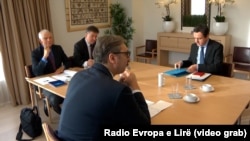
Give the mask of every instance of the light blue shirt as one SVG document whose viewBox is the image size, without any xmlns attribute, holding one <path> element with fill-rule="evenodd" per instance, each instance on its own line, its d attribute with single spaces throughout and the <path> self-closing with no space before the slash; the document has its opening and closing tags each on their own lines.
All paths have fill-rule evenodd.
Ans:
<svg viewBox="0 0 250 141">
<path fill-rule="evenodd" d="M 200 59 L 200 54 L 201 46 L 199 46 L 198 51 L 197 60 L 197 64 L 200 64 L 200 60 L 199 57 Z M 204 57 L 205 57 L 207 46 L 207 45 L 209 41 L 209 39 L 205 44 L 205 45 L 201 47 L 204 47 L 203 52 L 204 50 Z"/>
</svg>

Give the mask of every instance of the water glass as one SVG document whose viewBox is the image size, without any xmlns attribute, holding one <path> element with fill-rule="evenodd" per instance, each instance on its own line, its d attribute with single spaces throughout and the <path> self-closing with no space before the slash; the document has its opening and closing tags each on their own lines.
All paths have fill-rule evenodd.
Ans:
<svg viewBox="0 0 250 141">
<path fill-rule="evenodd" d="M 192 86 L 192 77 L 186 77 L 185 89 L 188 89 L 189 90 L 194 88 L 194 86 Z"/>
<path fill-rule="evenodd" d="M 177 83 L 174 85 L 172 85 L 172 94 L 178 94 L 179 93 L 178 90 L 179 84 Z"/>
</svg>

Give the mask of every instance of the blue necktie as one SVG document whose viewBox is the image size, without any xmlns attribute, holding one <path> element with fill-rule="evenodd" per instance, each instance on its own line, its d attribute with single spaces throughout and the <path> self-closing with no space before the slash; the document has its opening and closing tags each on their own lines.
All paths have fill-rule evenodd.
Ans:
<svg viewBox="0 0 250 141">
<path fill-rule="evenodd" d="M 201 47 L 200 50 L 200 64 L 204 64 L 204 47 Z"/>
</svg>

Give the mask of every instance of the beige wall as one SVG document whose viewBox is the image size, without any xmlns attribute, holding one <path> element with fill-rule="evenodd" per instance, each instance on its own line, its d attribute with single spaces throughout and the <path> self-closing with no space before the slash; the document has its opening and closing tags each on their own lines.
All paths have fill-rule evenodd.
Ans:
<svg viewBox="0 0 250 141">
<path fill-rule="evenodd" d="M 134 35 L 134 39 L 131 44 L 131 49 L 133 52 L 135 46 L 142 45 L 145 39 L 157 39 L 157 33 L 163 31 L 162 26 L 162 13 L 166 10 L 163 8 L 158 8 L 155 4 L 156 0 L 110 0 L 115 1 L 121 2 L 125 7 L 128 12 L 128 15 L 132 17 L 134 21 L 134 25 L 136 32 Z M 228 34 L 232 35 L 231 48 L 231 52 L 233 47 L 234 46 L 246 46 L 250 47 L 250 21 L 249 10 L 250 0 L 236 0 L 235 4 L 231 6 L 227 6 L 225 9 L 225 14 L 229 23 L 229 29 Z M 50 3 L 52 16 L 53 30 L 56 42 L 58 44 L 62 45 L 67 55 L 72 55 L 73 51 L 73 46 L 76 41 L 83 37 L 84 31 L 71 32 L 67 32 L 66 28 L 65 11 L 65 0 L 51 0 Z M 171 5 L 171 14 L 174 19 L 176 23 L 176 31 L 180 31 L 180 0 L 176 0 L 179 3 Z M 186 59 L 188 55 L 179 53 L 170 53 L 170 63 L 177 61 L 181 59 Z M 215 22 L 213 18 L 216 14 L 216 9 L 212 5 L 211 22 Z M 100 30 L 100 35 L 103 35 L 104 28 Z"/>
</svg>

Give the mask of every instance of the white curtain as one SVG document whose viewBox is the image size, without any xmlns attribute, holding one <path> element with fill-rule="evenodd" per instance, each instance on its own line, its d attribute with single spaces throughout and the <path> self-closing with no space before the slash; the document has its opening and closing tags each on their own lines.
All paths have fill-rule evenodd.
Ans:
<svg viewBox="0 0 250 141">
<path fill-rule="evenodd" d="M 8 92 L 6 83 L 4 74 L 3 70 L 2 59 L 1 51 L 0 53 L 0 106 L 2 106 L 8 103 L 10 103 L 10 100 Z"/>
</svg>

